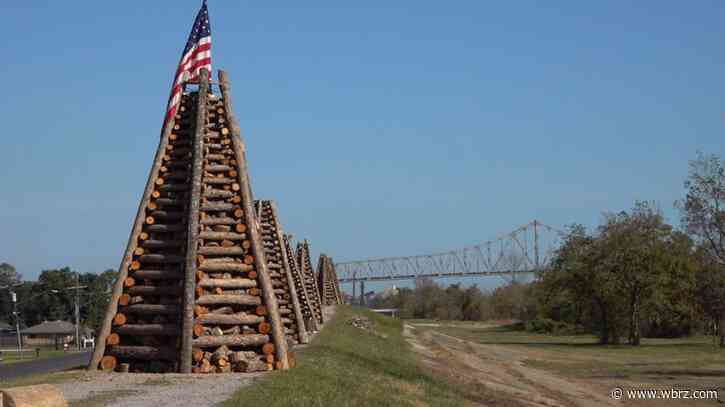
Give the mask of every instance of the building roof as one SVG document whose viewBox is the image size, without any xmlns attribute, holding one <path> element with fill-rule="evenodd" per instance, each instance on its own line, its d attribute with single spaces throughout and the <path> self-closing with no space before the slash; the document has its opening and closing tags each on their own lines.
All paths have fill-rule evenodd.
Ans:
<svg viewBox="0 0 725 407">
<path fill-rule="evenodd" d="M 59 334 L 70 335 L 75 333 L 75 325 L 69 322 L 58 320 L 54 321 L 46 321 L 42 323 L 26 329 L 21 331 L 22 334 L 43 335 L 50 335 Z"/>
</svg>

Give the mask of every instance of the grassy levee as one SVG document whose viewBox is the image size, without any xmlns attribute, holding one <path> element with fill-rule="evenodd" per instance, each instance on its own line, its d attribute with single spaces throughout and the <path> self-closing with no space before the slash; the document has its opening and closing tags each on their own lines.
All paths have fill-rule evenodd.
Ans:
<svg viewBox="0 0 725 407">
<path fill-rule="evenodd" d="M 421 369 L 411 348 L 402 335 L 402 321 L 347 306 L 338 306 L 335 318 L 325 325 L 324 329 L 305 349 L 297 350 L 298 362 L 297 367 L 288 371 L 277 371 L 266 376 L 258 383 L 242 388 L 220 406 L 262 405 L 266 407 L 299 406 L 458 406 L 467 404 L 450 385 L 427 374 Z M 348 321 L 355 315 L 363 315 L 373 322 L 372 332 L 354 327 Z"/>
</svg>

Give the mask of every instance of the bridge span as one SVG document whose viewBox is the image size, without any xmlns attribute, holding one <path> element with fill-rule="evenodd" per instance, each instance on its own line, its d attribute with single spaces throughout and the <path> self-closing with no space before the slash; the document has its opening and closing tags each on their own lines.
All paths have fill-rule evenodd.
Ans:
<svg viewBox="0 0 725 407">
<path fill-rule="evenodd" d="M 408 280 L 422 278 L 468 277 L 483 276 L 510 276 L 514 279 L 517 273 L 532 273 L 547 265 L 553 253 L 559 246 L 564 232 L 539 221 L 534 220 L 510 232 L 491 240 L 476 245 L 438 253 L 399 257 L 377 258 L 336 263 L 335 267 L 340 283 L 352 283 L 354 293 L 356 283 L 383 281 Z"/>
</svg>

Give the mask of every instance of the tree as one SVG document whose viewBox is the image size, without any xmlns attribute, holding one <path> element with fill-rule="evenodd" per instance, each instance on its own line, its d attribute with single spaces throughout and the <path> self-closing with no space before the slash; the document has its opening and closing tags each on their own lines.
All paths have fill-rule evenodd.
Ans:
<svg viewBox="0 0 725 407">
<path fill-rule="evenodd" d="M 81 308 L 83 320 L 87 326 L 94 329 L 98 329 L 102 323 L 111 295 L 112 287 L 117 275 L 117 270 L 109 269 L 100 274 L 87 273 L 82 276 L 81 281 L 81 285 L 87 285 L 87 299 Z"/>
<path fill-rule="evenodd" d="M 684 185 L 687 190 L 685 200 L 677 203 L 681 211 L 683 225 L 687 231 L 701 247 L 707 255 L 705 273 L 699 276 L 712 283 L 721 284 L 725 279 L 725 246 L 725 165 L 718 156 L 699 153 L 697 159 L 690 162 L 690 171 Z M 719 309 L 718 325 L 721 346 L 725 346 L 725 307 L 722 303 L 725 298 L 711 291 L 709 297 L 712 303 L 704 306 L 708 309 L 713 310 Z"/>
<path fill-rule="evenodd" d="M 12 287 L 20 282 L 21 276 L 16 270 L 13 265 L 6 263 L 0 263 L 0 287 L 6 287 L 10 289 L 0 289 L 0 319 L 7 319 L 8 322 L 11 322 L 11 317 L 13 309 L 12 299 L 10 293 L 12 289 L 14 291 L 18 289 Z"/>
</svg>

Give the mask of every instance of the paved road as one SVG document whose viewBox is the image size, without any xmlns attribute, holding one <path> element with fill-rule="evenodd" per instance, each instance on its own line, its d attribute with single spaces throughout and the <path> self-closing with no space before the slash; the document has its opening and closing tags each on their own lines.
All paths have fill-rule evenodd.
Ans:
<svg viewBox="0 0 725 407">
<path fill-rule="evenodd" d="M 89 352 L 73 353 L 59 357 L 16 363 L 8 365 L 4 365 L 0 364 L 0 382 L 19 378 L 24 376 L 44 373 L 48 373 L 65 370 L 86 365 L 89 363 L 92 352 L 88 351 Z"/>
</svg>

